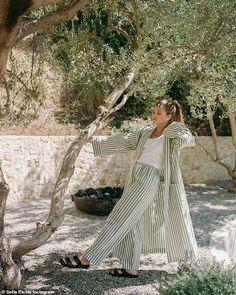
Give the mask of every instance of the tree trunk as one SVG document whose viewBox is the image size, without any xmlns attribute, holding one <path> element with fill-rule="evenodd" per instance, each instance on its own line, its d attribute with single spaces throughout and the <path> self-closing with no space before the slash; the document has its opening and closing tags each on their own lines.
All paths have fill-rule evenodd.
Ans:
<svg viewBox="0 0 236 295">
<path fill-rule="evenodd" d="M 232 135 L 232 140 L 235 150 L 235 159 L 233 173 L 233 179 L 231 187 L 229 189 L 230 192 L 236 192 L 236 116 L 234 113 L 230 118 L 231 131 Z"/>
<path fill-rule="evenodd" d="M 19 259 L 25 254 L 38 247 L 44 244 L 47 240 L 63 221 L 64 215 L 63 210 L 64 202 L 64 198 L 69 183 L 74 171 L 74 164 L 78 156 L 83 145 L 88 142 L 97 131 L 103 128 L 108 122 L 108 117 L 114 112 L 122 107 L 128 98 L 128 95 L 124 96 L 122 102 L 118 105 L 114 106 L 119 98 L 133 81 L 135 75 L 135 71 L 131 71 L 127 75 L 122 83 L 118 85 L 105 101 L 106 102 L 105 106 L 100 107 L 101 112 L 96 120 L 86 127 L 72 143 L 68 149 L 62 162 L 59 174 L 52 194 L 50 211 L 46 221 L 42 224 L 38 223 L 36 231 L 33 236 L 25 240 L 16 240 L 14 244 L 13 255 L 14 258 Z"/>
<path fill-rule="evenodd" d="M 16 44 L 20 41 L 27 36 L 39 31 L 45 31 L 53 26 L 59 25 L 61 23 L 67 21 L 71 19 L 75 16 L 77 12 L 83 9 L 90 1 L 91 0 L 79 0 L 71 3 L 74 3 L 63 6 L 54 12 L 52 12 L 45 16 L 38 19 L 25 24 L 19 31 L 19 33 L 15 40 L 15 44 Z"/>
<path fill-rule="evenodd" d="M 38 9 L 42 7 L 47 6 L 51 4 L 57 4 L 55 3 L 65 2 L 65 0 L 32 0 L 31 3 L 30 9 L 32 10 L 34 9 Z"/>
<path fill-rule="evenodd" d="M 84 0 L 72 1 L 57 11 L 49 14 L 41 18 L 37 21 L 31 22 L 20 27 L 21 20 L 23 15 L 28 11 L 39 8 L 47 6 L 50 4 L 61 3 L 66 1 L 64 0 L 17 0 L 19 1 L 11 0 L 0 0 L 0 81 L 3 79 L 6 68 L 8 57 L 11 50 L 17 43 L 25 37 L 29 35 L 38 31 L 45 30 L 49 28 L 54 25 L 57 25 L 74 17 L 74 16 L 78 11 L 83 9 L 91 0 Z"/>
<path fill-rule="evenodd" d="M 234 168 L 232 168 L 230 164 L 226 163 L 222 158 L 220 152 L 219 144 L 217 135 L 211 110 L 210 106 L 207 105 L 208 118 L 212 135 L 212 138 L 215 150 L 215 156 L 210 152 L 209 152 L 205 146 L 203 146 L 198 140 L 197 142 L 205 151 L 211 158 L 214 161 L 218 163 L 224 167 L 227 171 L 229 176 L 232 178 L 232 182 L 231 186 L 228 191 L 231 192 L 235 192 L 236 190 L 236 122 L 235 115 L 230 117 L 230 121 L 232 133 L 232 137 L 233 143 L 235 147 L 235 161 Z"/>
<path fill-rule="evenodd" d="M 236 192 L 236 174 L 232 180 L 231 186 L 230 187 L 228 191 L 231 192 Z"/>
<path fill-rule="evenodd" d="M 5 181 L 2 170 L 0 165 L 0 289 L 6 288 L 7 289 L 17 289 L 20 287 L 21 279 L 21 275 L 20 270 L 14 262 L 12 258 L 12 253 L 11 248 L 10 241 L 4 233 L 4 219 L 6 203 L 9 190 L 7 183 Z"/>
<path fill-rule="evenodd" d="M 0 81 L 2 80 L 5 71 L 9 53 L 14 43 L 18 30 L 19 24 L 21 20 L 23 14 L 29 9 L 32 4 L 32 0 L 20 0 L 17 4 L 12 0 L 0 0 Z"/>
</svg>

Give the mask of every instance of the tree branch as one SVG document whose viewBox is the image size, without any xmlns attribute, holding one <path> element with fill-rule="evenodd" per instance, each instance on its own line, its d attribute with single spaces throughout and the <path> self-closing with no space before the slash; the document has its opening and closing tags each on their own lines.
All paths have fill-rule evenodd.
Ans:
<svg viewBox="0 0 236 295">
<path fill-rule="evenodd" d="M 11 103 L 10 94 L 9 88 L 8 85 L 6 78 L 5 79 L 4 77 L 3 82 L 6 92 L 7 96 L 7 100 L 5 106 L 8 110 L 9 108 Z"/>
<path fill-rule="evenodd" d="M 107 26 L 105 30 L 106 32 L 110 32 L 115 31 L 119 33 L 124 37 L 125 37 L 128 42 L 134 47 L 133 39 L 130 36 L 124 29 L 118 27 L 113 25 L 108 25 L 110 26 Z"/>
<path fill-rule="evenodd" d="M 29 10 L 39 9 L 39 8 L 54 4 L 61 3 L 61 2 L 65 2 L 65 0 L 33 0 Z"/>
<path fill-rule="evenodd" d="M 218 163 L 224 167 L 227 171 L 230 177 L 234 178 L 234 174 L 232 169 L 231 166 L 226 163 L 225 162 L 221 157 L 220 155 L 219 144 L 217 135 L 214 123 L 210 105 L 209 106 L 207 101 L 206 100 L 206 105 L 208 118 L 212 135 L 213 143 L 215 148 L 216 156 L 217 157 L 215 157 L 198 141 L 198 143 L 206 152 L 212 159 L 214 161 Z"/>
<path fill-rule="evenodd" d="M 218 163 L 224 167 L 225 167 L 227 171 L 229 176 L 233 178 L 234 176 L 233 172 L 230 166 L 226 163 L 220 158 L 219 160 L 219 158 L 215 158 L 208 150 L 204 145 L 200 143 L 198 136 L 195 135 L 197 139 L 197 142 L 202 148 L 210 157 L 214 162 Z"/>
<path fill-rule="evenodd" d="M 121 102 L 115 107 L 111 109 L 110 114 L 115 112 L 120 109 L 124 106 L 128 99 L 132 94 L 132 91 L 129 91 L 128 93 L 124 95 Z"/>
<path fill-rule="evenodd" d="M 15 78 L 22 84 L 22 88 L 21 89 L 24 87 L 27 92 L 32 96 L 35 96 L 35 91 L 30 89 L 27 85 L 26 83 L 28 83 L 30 81 L 30 77 L 27 82 L 25 82 L 17 75 L 14 74 Z"/>
<path fill-rule="evenodd" d="M 1 167 L 1 162 L 0 165 L 0 290 L 7 288 L 8 289 L 19 288 L 21 283 L 21 275 L 20 270 L 14 262 L 12 258 L 11 244 L 9 238 L 5 235 L 4 230 L 4 218 L 7 198 L 9 192 L 9 188 L 5 180 Z"/>
<path fill-rule="evenodd" d="M 109 116 L 115 111 L 122 107 L 125 102 L 128 98 L 128 95 L 124 96 L 122 103 L 118 104 L 113 110 L 113 108 L 117 101 L 132 82 L 134 78 L 134 73 L 137 72 L 133 70 L 128 73 L 123 81 L 115 87 L 115 88 L 105 101 L 105 105 L 100 108 L 101 112 L 95 120 L 80 132 L 79 136 L 72 142 L 65 155 L 61 165 L 59 175 L 55 184 L 51 199 L 50 211 L 46 220 L 43 224 L 37 222 L 37 227 L 35 232 L 30 238 L 23 240 L 16 240 L 14 249 L 13 250 L 13 257 L 18 259 L 32 250 L 37 248 L 45 243 L 47 240 L 63 221 L 64 217 L 63 206 L 67 188 L 74 171 L 74 164 L 84 144 L 90 141 L 93 135 L 99 130 L 105 127 L 109 120 Z"/>
<path fill-rule="evenodd" d="M 133 17 L 133 12 L 128 9 L 126 5 L 125 7 L 125 4 L 121 2 L 117 2 L 117 3 L 119 7 L 124 13 L 128 15 L 131 20 Z"/>
<path fill-rule="evenodd" d="M 136 29 L 137 39 L 136 37 L 137 48 L 139 43 L 140 45 L 141 39 L 140 22 L 138 11 L 138 7 L 136 1 L 137 0 L 131 0 L 131 4 L 133 8 L 134 14 L 134 25 Z"/>
<path fill-rule="evenodd" d="M 232 141 L 236 151 L 236 115 L 234 114 L 231 116 L 230 117 L 231 132 L 232 136 Z M 236 174 L 236 152 L 235 154 L 235 161 L 234 166 L 233 173 Z"/>
<path fill-rule="evenodd" d="M 73 5 L 68 5 L 60 9 L 55 12 L 50 13 L 46 16 L 34 21 L 30 22 L 26 24 L 21 28 L 20 29 L 16 38 L 14 44 L 15 45 L 21 40 L 27 36 L 34 33 L 38 31 L 44 31 L 48 29 L 52 26 L 57 25 L 61 23 L 69 20 L 74 17 L 76 13 L 84 8 L 90 1 L 91 0 L 79 0 L 72 4 Z"/>
<path fill-rule="evenodd" d="M 212 113 L 210 108 L 207 104 L 208 119 L 210 126 L 211 131 L 214 145 L 216 153 L 216 159 L 221 159 L 219 148 L 219 145 L 216 131 L 213 119 Z"/>
<path fill-rule="evenodd" d="M 136 75 L 138 70 L 137 69 L 133 69 L 125 76 L 124 81 L 123 81 L 116 87 L 116 91 L 113 91 L 105 100 L 105 104 L 107 105 L 107 109 L 110 111 L 115 104 L 119 98 L 132 82 L 134 79 L 135 75 Z"/>
<path fill-rule="evenodd" d="M 234 113 L 231 117 L 230 115 L 230 121 L 231 131 L 233 144 L 236 149 L 236 116 Z"/>
</svg>

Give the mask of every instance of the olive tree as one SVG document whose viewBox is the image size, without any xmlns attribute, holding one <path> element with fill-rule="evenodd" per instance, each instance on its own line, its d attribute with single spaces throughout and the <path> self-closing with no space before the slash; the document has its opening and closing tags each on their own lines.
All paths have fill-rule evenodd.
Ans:
<svg viewBox="0 0 236 295">
<path fill-rule="evenodd" d="M 233 47 L 231 41 L 226 45 L 229 50 L 225 51 L 224 57 L 217 54 L 217 60 L 210 68 L 208 62 L 204 61 L 200 61 L 198 65 L 198 78 L 192 84 L 191 94 L 188 99 L 194 116 L 200 118 L 204 117 L 208 119 L 212 135 L 214 147 L 214 154 L 201 144 L 199 140 L 197 141 L 211 158 L 214 161 L 225 168 L 232 181 L 229 191 L 234 192 L 236 191 L 236 84 L 235 86 L 236 78 L 236 59 L 234 54 L 235 50 L 235 39 Z M 232 137 L 232 141 L 235 152 L 235 159 L 230 164 L 222 158 L 219 143 L 219 141 L 214 122 L 215 112 L 219 108 L 223 111 L 220 119 L 227 118 L 230 124 Z"/>
<path fill-rule="evenodd" d="M 99 15 L 100 10 L 107 12 L 107 21 L 103 27 L 99 27 L 96 20 L 91 29 L 85 25 L 77 28 L 81 33 L 80 38 L 89 35 L 84 40 L 80 39 L 79 58 L 72 63 L 71 69 L 77 75 L 79 71 L 85 74 L 92 66 L 95 74 L 102 62 L 90 64 L 92 56 L 105 49 L 110 52 L 114 60 L 110 64 L 104 61 L 108 70 L 100 84 L 104 89 L 104 96 L 103 105 L 99 107 L 99 112 L 95 120 L 82 130 L 69 148 L 61 164 L 58 178 L 55 184 L 51 198 L 51 205 L 48 216 L 45 222 L 38 224 L 35 232 L 32 236 L 16 241 L 12 250 L 8 239 L 4 233 L 3 220 L 8 188 L 1 173 L 0 199 L 2 205 L 0 213 L 1 226 L 0 231 L 0 261 L 1 265 L 0 276 L 4 286 L 8 288 L 15 288 L 19 287 L 21 279 L 17 261 L 25 254 L 45 243 L 62 222 L 64 217 L 63 205 L 67 187 L 73 173 L 74 163 L 84 143 L 88 142 L 96 131 L 104 127 L 110 119 L 110 115 L 122 107 L 130 95 L 135 95 L 137 99 L 152 100 L 167 90 L 170 81 L 182 72 L 186 71 L 186 66 L 195 64 L 195 60 L 203 58 L 210 63 L 214 63 L 212 56 L 215 50 L 222 51 L 226 50 L 218 45 L 218 40 L 226 40 L 234 28 L 230 18 L 222 17 L 216 5 L 220 5 L 221 12 L 225 15 L 231 15 L 235 9 L 233 1 L 224 1 L 224 5 L 219 1 L 212 0 L 192 2 L 188 1 L 146 1 L 142 0 L 120 1 L 105 0 L 101 1 L 42 1 L 0 1 L 0 72 L 3 77 L 7 59 L 10 49 L 22 39 L 30 34 L 48 29 L 52 26 L 74 17 L 77 12 L 83 8 L 83 13 Z M 27 12 L 37 8 L 44 7 L 49 4 L 53 4 L 53 10 L 48 14 L 44 14 L 36 20 L 25 23 L 22 17 Z M 117 35 L 124 37 L 124 44 L 118 51 L 108 43 L 106 38 L 115 39 Z M 208 35 L 213 31 L 222 31 L 226 27 L 228 32 L 224 30 L 224 34 L 215 34 L 213 40 Z M 75 35 L 75 43 L 78 42 L 78 35 Z M 85 50 L 91 47 L 94 49 L 87 52 Z M 109 83 L 104 83 L 104 79 L 109 80 Z M 99 75 L 95 76 L 99 80 Z"/>
<path fill-rule="evenodd" d="M 212 160 L 225 168 L 232 181 L 229 191 L 236 192 L 236 58 L 235 54 L 236 48 L 236 30 L 235 26 L 236 12 L 236 5 L 231 1 L 207 1 L 205 7 L 206 13 L 211 12 L 215 16 L 202 31 L 202 45 L 207 49 L 205 55 L 197 55 L 192 58 L 185 59 L 178 66 L 178 72 L 188 81 L 191 91 L 187 99 L 193 116 L 200 119 L 206 118 L 209 122 L 215 153 L 212 153 L 197 140 L 197 141 L 207 153 Z M 230 164 L 222 158 L 217 134 L 214 122 L 214 118 L 218 115 L 219 108 L 221 111 L 221 118 L 216 119 L 221 120 L 227 118 L 231 128 L 232 141 L 235 151 L 235 159 Z M 194 3 L 196 11 L 199 8 L 199 2 Z M 204 19 L 204 12 L 202 16 Z"/>
</svg>

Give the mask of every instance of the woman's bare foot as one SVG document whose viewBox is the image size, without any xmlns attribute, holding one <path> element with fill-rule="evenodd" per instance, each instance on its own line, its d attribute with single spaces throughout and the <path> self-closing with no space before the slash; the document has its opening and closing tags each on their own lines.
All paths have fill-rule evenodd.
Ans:
<svg viewBox="0 0 236 295">
<path fill-rule="evenodd" d="M 84 257 L 84 256 L 79 254 L 78 256 L 82 264 L 87 265 L 91 264 L 89 263 L 91 262 Z"/>
<path fill-rule="evenodd" d="M 126 272 L 133 275 L 138 275 L 138 271 L 137 270 L 127 269 L 126 268 Z"/>
</svg>

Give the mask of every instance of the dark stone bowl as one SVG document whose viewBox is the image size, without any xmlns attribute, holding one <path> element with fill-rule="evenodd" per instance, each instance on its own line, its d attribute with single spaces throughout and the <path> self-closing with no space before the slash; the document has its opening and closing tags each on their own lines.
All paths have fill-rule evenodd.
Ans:
<svg viewBox="0 0 236 295">
<path fill-rule="evenodd" d="M 123 191 L 123 188 L 115 187 L 106 187 L 104 188 L 99 188 L 95 189 L 91 188 L 83 190 L 81 190 L 71 196 L 76 208 L 83 212 L 90 214 L 102 216 L 108 215 L 112 210 L 115 205 L 119 200 L 122 195 Z"/>
</svg>

